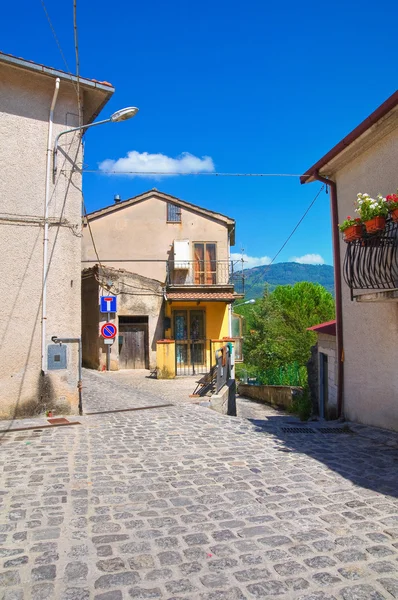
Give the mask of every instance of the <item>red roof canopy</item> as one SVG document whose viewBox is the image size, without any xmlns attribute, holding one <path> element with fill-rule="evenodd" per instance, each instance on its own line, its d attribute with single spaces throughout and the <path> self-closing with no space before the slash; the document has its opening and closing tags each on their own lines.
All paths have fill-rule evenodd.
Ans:
<svg viewBox="0 0 398 600">
<path fill-rule="evenodd" d="M 307 328 L 307 330 L 316 332 L 317 333 L 322 333 L 334 336 L 336 336 L 336 320 L 333 320 L 326 322 Z"/>
</svg>

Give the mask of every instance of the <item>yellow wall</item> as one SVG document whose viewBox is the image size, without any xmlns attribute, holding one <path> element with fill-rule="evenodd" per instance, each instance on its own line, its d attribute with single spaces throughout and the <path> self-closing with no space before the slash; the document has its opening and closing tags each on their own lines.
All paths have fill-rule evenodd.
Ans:
<svg viewBox="0 0 398 600">
<path fill-rule="evenodd" d="M 175 377 L 175 345 L 172 341 L 167 343 L 161 340 L 157 342 L 157 379 L 171 379 Z"/>
<path fill-rule="evenodd" d="M 165 316 L 171 318 L 171 328 L 165 331 L 165 337 L 169 339 L 173 338 L 172 322 L 173 318 L 172 312 L 176 310 L 205 310 L 205 315 L 206 339 L 220 339 L 229 335 L 228 316 L 228 304 L 223 302 L 194 302 L 167 302 L 165 309 Z M 208 364 L 210 364 L 210 343 L 207 346 L 207 354 Z M 211 358 L 211 364 L 214 364 L 215 360 L 214 355 Z"/>
<path fill-rule="evenodd" d="M 206 339 L 219 339 L 228 336 L 228 304 L 221 302 L 200 302 L 199 304 L 196 302 L 167 302 L 165 309 L 165 316 L 170 318 L 172 323 L 172 312 L 175 310 L 205 310 Z M 172 339 L 172 328 L 166 330 L 166 338 Z"/>
</svg>

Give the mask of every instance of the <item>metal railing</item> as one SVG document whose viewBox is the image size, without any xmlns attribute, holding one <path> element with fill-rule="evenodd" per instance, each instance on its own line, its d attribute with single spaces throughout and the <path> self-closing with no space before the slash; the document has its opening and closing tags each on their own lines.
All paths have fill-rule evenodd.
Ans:
<svg viewBox="0 0 398 600">
<path fill-rule="evenodd" d="M 353 290 L 389 290 L 398 288 L 398 224 L 388 218 L 385 230 L 374 234 L 364 234 L 362 239 L 347 243 L 347 248 L 344 261 L 343 273 L 345 281 L 351 290 L 351 299 L 353 299 Z"/>
<path fill-rule="evenodd" d="M 211 362 L 211 340 L 207 339 L 184 339 L 180 340 L 175 340 L 176 370 L 176 376 L 186 376 L 204 374 L 208 372 L 210 368 L 209 359 Z"/>
<path fill-rule="evenodd" d="M 234 286 L 238 288 L 239 292 L 244 289 L 243 276 L 242 270 L 234 269 L 234 262 L 226 260 L 192 261 L 186 261 L 169 261 L 167 264 L 167 273 L 166 282 L 168 286 L 214 286 Z"/>
<path fill-rule="evenodd" d="M 216 394 L 225 385 L 230 377 L 231 371 L 231 358 L 229 348 L 227 344 L 220 349 L 216 350 L 215 356 L 216 356 L 217 375 L 216 376 Z"/>
</svg>

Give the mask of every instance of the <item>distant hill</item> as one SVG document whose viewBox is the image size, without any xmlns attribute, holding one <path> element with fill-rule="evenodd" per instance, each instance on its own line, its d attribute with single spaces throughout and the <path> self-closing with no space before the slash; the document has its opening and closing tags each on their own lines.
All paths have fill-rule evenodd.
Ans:
<svg viewBox="0 0 398 600">
<path fill-rule="evenodd" d="M 271 292 L 277 285 L 293 285 L 298 282 L 305 281 L 321 284 L 334 295 L 334 276 L 333 267 L 329 265 L 313 265 L 301 264 L 293 262 L 287 262 L 285 263 L 277 263 L 270 266 L 264 265 L 245 270 L 245 299 L 260 298 L 263 295 L 265 284 L 268 283 Z"/>
</svg>

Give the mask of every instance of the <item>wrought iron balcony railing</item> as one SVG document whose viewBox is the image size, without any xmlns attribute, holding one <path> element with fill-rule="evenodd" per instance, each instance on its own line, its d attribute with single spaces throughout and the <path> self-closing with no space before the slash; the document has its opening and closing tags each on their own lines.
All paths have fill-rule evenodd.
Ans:
<svg viewBox="0 0 398 600">
<path fill-rule="evenodd" d="M 243 293 L 243 274 L 241 269 L 235 270 L 233 261 L 224 260 L 194 261 L 186 261 L 169 261 L 167 264 L 167 277 L 166 281 L 168 286 L 182 287 L 189 286 L 193 287 L 212 286 L 234 286 L 236 293 Z"/>
<path fill-rule="evenodd" d="M 355 290 L 398 290 L 398 224 L 388 218 L 385 230 L 374 234 L 364 234 L 363 238 L 348 243 L 344 262 L 344 268 L 343 272 L 345 281 L 351 290 L 351 296 L 353 300 Z"/>
</svg>

